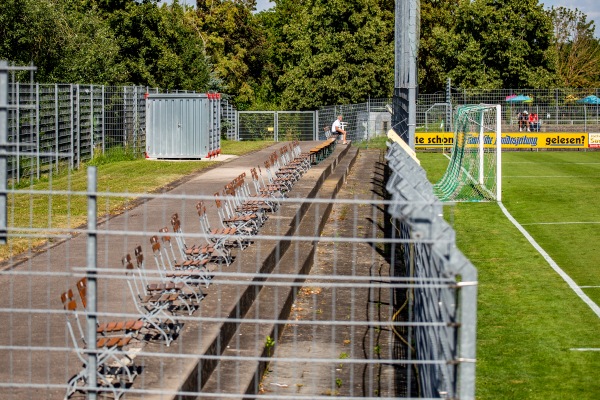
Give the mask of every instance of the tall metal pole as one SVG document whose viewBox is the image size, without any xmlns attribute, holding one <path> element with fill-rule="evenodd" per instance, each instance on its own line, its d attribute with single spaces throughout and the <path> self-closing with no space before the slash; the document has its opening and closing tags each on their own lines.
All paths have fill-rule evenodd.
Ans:
<svg viewBox="0 0 600 400">
<path fill-rule="evenodd" d="M 417 59 L 420 29 L 420 0 L 396 0 L 395 15 L 395 84 L 393 104 L 393 122 L 392 127 L 409 146 L 414 149 L 414 143 L 416 124 L 417 73 Z"/>
</svg>

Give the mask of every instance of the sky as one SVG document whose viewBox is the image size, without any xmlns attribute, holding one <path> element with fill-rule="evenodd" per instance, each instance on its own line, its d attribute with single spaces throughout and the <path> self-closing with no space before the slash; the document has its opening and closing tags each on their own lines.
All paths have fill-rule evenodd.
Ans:
<svg viewBox="0 0 600 400">
<path fill-rule="evenodd" d="M 540 3 L 544 4 L 545 8 L 564 6 L 573 9 L 577 8 L 588 15 L 588 20 L 600 21 L 600 0 L 541 0 Z M 262 11 L 275 5 L 268 0 L 257 0 L 257 11 Z"/>
<path fill-rule="evenodd" d="M 539 2 L 544 4 L 545 8 L 558 7 L 562 7 L 574 9 L 578 9 L 586 14 L 587 14 L 588 20 L 594 20 L 596 27 L 596 36 L 598 36 L 600 28 L 600 0 L 542 0 Z M 260 1 L 267 1 L 265 0 L 257 0 Z"/>
<path fill-rule="evenodd" d="M 589 20 L 594 20 L 596 23 L 596 35 L 600 37 L 600 0 L 540 0 L 540 4 L 544 4 L 545 8 L 556 7 L 564 7 L 574 9 L 576 8 L 587 14 Z M 275 5 L 268 0 L 257 0 L 257 11 L 262 11 Z M 194 5 L 196 0 L 180 0 L 180 3 Z"/>
</svg>

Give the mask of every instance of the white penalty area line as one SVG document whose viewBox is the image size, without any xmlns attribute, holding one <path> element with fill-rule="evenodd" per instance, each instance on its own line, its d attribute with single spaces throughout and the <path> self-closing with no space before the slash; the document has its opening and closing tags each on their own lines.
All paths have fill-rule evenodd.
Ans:
<svg viewBox="0 0 600 400">
<path fill-rule="evenodd" d="M 558 273 L 569 286 L 592 310 L 600 319 L 600 307 L 587 296 L 582 290 L 573 280 L 570 276 L 563 271 L 549 255 L 518 222 L 508 211 L 501 202 L 497 202 L 505 215 L 513 224 L 525 237 L 531 244 L 544 258 L 556 273 Z"/>
</svg>

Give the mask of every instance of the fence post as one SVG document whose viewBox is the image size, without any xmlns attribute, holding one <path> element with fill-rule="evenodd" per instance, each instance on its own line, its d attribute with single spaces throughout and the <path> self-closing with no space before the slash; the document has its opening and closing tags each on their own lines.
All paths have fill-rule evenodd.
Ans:
<svg viewBox="0 0 600 400">
<path fill-rule="evenodd" d="M 453 131 L 451 124 L 452 116 L 452 107 L 451 80 L 449 77 L 447 81 L 446 94 L 446 104 L 447 102 L 446 110 L 446 114 L 445 119 L 446 117 L 445 126 L 445 132 L 449 132 Z"/>
<path fill-rule="evenodd" d="M 106 86 L 102 85 L 101 100 L 102 104 L 101 123 L 101 135 L 102 151 L 102 155 L 106 154 L 105 153 L 105 115 L 106 111 L 105 104 L 105 87 Z"/>
<path fill-rule="evenodd" d="M 274 141 L 277 142 L 279 141 L 279 131 L 278 133 L 279 128 L 278 123 L 278 118 L 279 114 L 276 110 L 274 113 Z"/>
<path fill-rule="evenodd" d="M 234 121 L 235 127 L 235 140 L 238 141 L 240 140 L 239 133 L 239 116 L 238 118 L 239 111 L 237 110 L 234 111 L 235 117 L 235 123 Z"/>
<path fill-rule="evenodd" d="M 14 133 L 15 137 L 13 139 L 16 145 L 16 179 L 17 183 L 20 183 L 20 130 L 21 132 L 20 125 L 20 85 L 17 81 L 14 86 L 15 88 L 15 95 L 14 93 L 15 101 L 15 129 Z M 14 81 L 14 73 L 13 75 L 13 83 Z"/>
<path fill-rule="evenodd" d="M 56 165 L 55 169 L 58 174 L 59 168 L 59 109 L 58 84 L 54 84 L 54 95 L 55 113 L 54 118 L 55 116 L 55 155 Z"/>
<path fill-rule="evenodd" d="M 87 283 L 87 310 L 86 314 L 87 330 L 87 349 L 88 363 L 87 367 L 88 383 L 88 400 L 95 400 L 97 397 L 97 356 L 96 352 L 97 308 L 97 282 L 96 278 L 97 264 L 97 176 L 97 171 L 96 167 L 89 167 L 87 173 L 87 186 L 88 208 L 87 212 L 88 224 L 87 253 L 87 267 L 86 271 Z"/>
<path fill-rule="evenodd" d="M 73 88 L 73 84 L 70 84 L 69 87 L 70 112 L 70 150 L 71 154 L 70 159 L 70 164 L 69 168 L 72 169 L 74 168 L 75 145 L 74 140 L 74 109 Z"/>
<path fill-rule="evenodd" d="M 7 126 L 8 120 L 8 62 L 0 59 L 0 244 L 7 244 L 7 182 L 8 172 L 7 174 L 8 158 L 7 152 L 8 138 Z"/>
<path fill-rule="evenodd" d="M 80 85 L 78 84 L 75 86 L 76 90 L 76 105 L 77 127 L 77 168 L 80 168 L 81 164 L 81 110 L 81 106 Z"/>
<path fill-rule="evenodd" d="M 94 84 L 90 85 L 90 128 L 91 126 L 90 132 L 90 136 L 91 150 L 90 148 L 91 155 L 91 159 L 93 159 L 95 154 L 95 147 L 94 134 L 95 130 L 94 109 Z"/>
<path fill-rule="evenodd" d="M 559 100 L 558 89 L 555 89 L 555 103 L 556 113 L 555 115 L 556 121 L 557 126 L 559 122 Z"/>
<path fill-rule="evenodd" d="M 132 96 L 132 124 L 133 136 L 132 141 L 133 141 L 132 145 L 134 153 L 137 153 L 137 149 L 138 139 L 137 135 L 138 133 L 138 121 L 137 117 L 138 117 L 137 113 L 138 109 L 137 107 L 138 95 L 138 86 L 134 86 Z"/>
<path fill-rule="evenodd" d="M 40 130 L 39 126 L 40 122 L 39 114 L 40 116 L 39 93 L 39 83 L 36 83 L 35 86 L 35 120 L 36 120 L 35 124 L 36 146 L 36 171 L 37 169 L 36 177 L 39 181 L 40 175 Z M 32 78 L 31 80 L 33 83 L 33 71 L 31 71 Z"/>
<path fill-rule="evenodd" d="M 315 141 L 319 140 L 319 137 L 318 137 L 320 130 L 319 112 L 317 109 L 315 112 L 315 120 L 314 125 L 313 140 Z"/>
</svg>

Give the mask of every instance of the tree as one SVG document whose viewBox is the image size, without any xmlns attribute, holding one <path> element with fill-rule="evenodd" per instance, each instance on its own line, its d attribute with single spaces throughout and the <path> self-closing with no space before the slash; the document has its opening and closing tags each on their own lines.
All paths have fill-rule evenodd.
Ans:
<svg viewBox="0 0 600 400">
<path fill-rule="evenodd" d="M 455 59 L 456 64 L 451 70 L 449 74 L 453 81 L 466 88 L 528 88 L 551 87 L 555 82 L 555 62 L 552 29 L 552 21 L 537 0 L 476 0 L 472 1 L 461 1 L 457 10 L 457 21 L 455 29 L 459 42 L 458 52 Z"/>
<path fill-rule="evenodd" d="M 419 57 L 419 81 L 421 91 L 433 92 L 443 90 L 447 78 L 452 78 L 453 84 L 465 88 L 493 89 L 526 87 L 533 88 L 554 86 L 556 82 L 556 57 L 553 43 L 552 20 L 537 0 L 450 0 L 446 1 L 432 0 L 422 0 L 422 14 L 421 39 Z"/>
<path fill-rule="evenodd" d="M 194 27 L 187 23 L 186 15 L 193 14 L 192 8 L 184 8 L 176 1 L 171 5 L 158 7 L 158 0 L 147 0 L 140 2 L 132 0 L 12 0 L 7 0 L 0 8 L 0 57 L 21 64 L 32 62 L 37 67 L 36 80 L 43 82 L 56 82 L 106 84 L 131 84 L 171 89 L 206 90 L 211 86 L 211 67 L 206 58 L 203 41 Z"/>
<path fill-rule="evenodd" d="M 358 0 L 350 2 L 343 0 L 313 0 L 292 4 L 294 0 L 278 0 L 274 11 L 280 19 L 279 26 L 283 26 L 282 36 L 279 41 L 286 50 L 285 54 L 277 56 L 274 62 L 281 62 L 282 75 L 276 83 L 281 90 L 281 107 L 291 109 L 309 109 L 328 104 L 344 104 L 364 101 L 369 97 L 383 97 L 391 95 L 393 88 L 394 65 L 393 48 L 393 10 L 389 2 L 377 0 Z"/>
<path fill-rule="evenodd" d="M 125 66 L 126 74 L 120 77 L 121 83 L 125 83 L 170 89 L 181 89 L 201 91 L 207 90 L 211 79 L 210 66 L 205 57 L 203 40 L 194 27 L 187 23 L 186 13 L 191 13 L 191 9 L 182 7 L 178 2 L 160 7 L 153 1 L 139 2 L 122 0 L 118 2 L 109 2 L 110 10 L 104 10 L 104 14 L 116 36 L 119 47 L 120 62 Z"/>
<path fill-rule="evenodd" d="M 0 9 L 0 57 L 22 65 L 32 63 L 37 67 L 36 80 L 43 82 L 71 82 L 104 83 L 109 82 L 119 71 L 116 60 L 118 48 L 108 25 L 93 12 L 70 7 L 71 3 L 66 0 L 61 1 L 41 0 L 7 0 Z"/>
<path fill-rule="evenodd" d="M 418 66 L 419 90 L 424 93 L 431 93 L 444 90 L 451 69 L 456 65 L 455 57 L 459 49 L 459 38 L 454 29 L 456 22 L 456 16 L 459 0 L 448 0 L 444 1 L 434 0 L 421 0 L 421 34 L 419 47 Z"/>
<path fill-rule="evenodd" d="M 597 87 L 600 83 L 600 41 L 595 38 L 595 26 L 593 21 L 587 21 L 587 17 L 583 12 L 562 7 L 553 8 L 549 11 L 554 23 L 554 30 L 557 59 L 557 72 L 559 81 L 563 87 Z"/>
<path fill-rule="evenodd" d="M 223 81 L 223 90 L 234 97 L 236 105 L 241 109 L 246 108 L 255 100 L 256 96 L 254 91 L 262 71 L 263 55 L 265 44 L 265 37 L 252 13 L 256 6 L 256 0 L 223 0 L 219 1 L 207 0 L 197 0 L 197 16 L 196 23 L 206 42 L 206 49 L 215 70 L 216 76 Z"/>
</svg>

